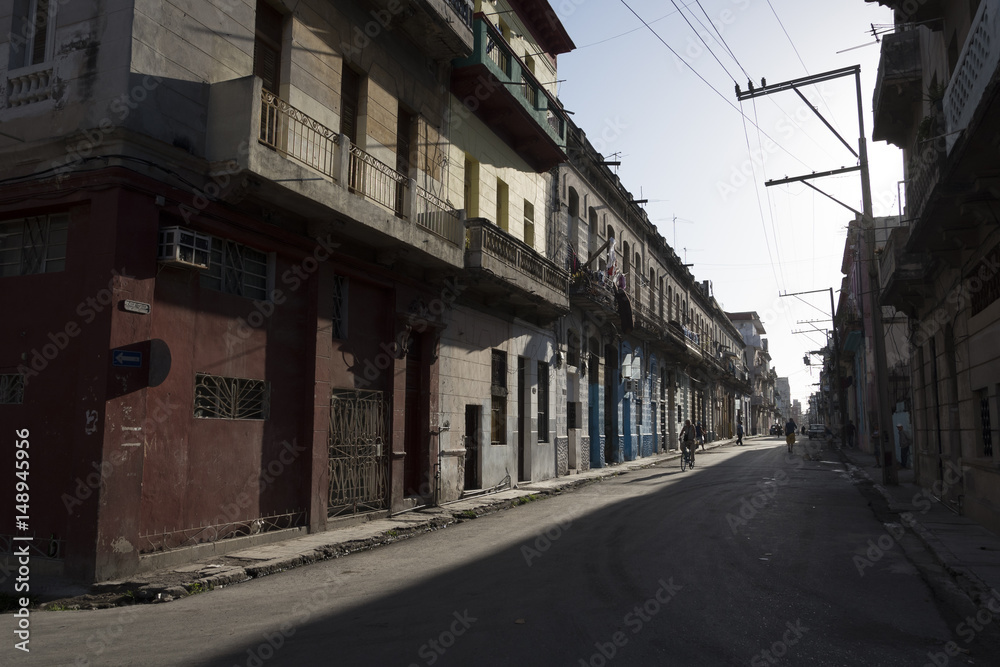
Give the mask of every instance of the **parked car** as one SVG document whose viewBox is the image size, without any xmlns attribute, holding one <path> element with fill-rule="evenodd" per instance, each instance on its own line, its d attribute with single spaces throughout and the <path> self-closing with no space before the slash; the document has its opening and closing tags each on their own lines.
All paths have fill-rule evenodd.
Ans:
<svg viewBox="0 0 1000 667">
<path fill-rule="evenodd" d="M 826 428 L 824 424 L 810 424 L 807 433 L 809 439 L 818 438 L 823 439 L 825 435 Z"/>
</svg>

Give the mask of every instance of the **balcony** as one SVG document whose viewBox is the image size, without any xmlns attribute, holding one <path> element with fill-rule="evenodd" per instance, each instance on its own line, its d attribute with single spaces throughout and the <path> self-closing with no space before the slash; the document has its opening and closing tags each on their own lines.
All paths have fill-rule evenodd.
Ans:
<svg viewBox="0 0 1000 667">
<path fill-rule="evenodd" d="M 265 202 L 310 219 L 350 220 L 352 224 L 338 226 L 336 231 L 382 251 L 405 250 L 418 252 L 424 261 L 453 269 L 461 267 L 465 233 L 462 213 L 408 177 L 351 143 L 349 139 L 262 87 L 260 78 L 249 77 L 212 84 L 209 95 L 207 158 L 213 163 L 224 164 L 227 181 L 243 182 L 244 186 L 228 189 L 226 197 L 233 201 L 251 194 Z M 255 177 L 248 180 L 242 173 Z"/>
<path fill-rule="evenodd" d="M 501 229 L 488 220 L 478 218 L 466 221 L 468 235 L 465 256 L 465 266 L 478 280 L 476 287 L 488 301 L 495 299 L 496 304 L 511 307 L 517 316 L 529 317 L 545 322 L 569 311 L 568 274 L 529 246 Z"/>
<path fill-rule="evenodd" d="M 864 0 L 868 2 L 874 2 L 900 12 L 906 21 L 915 23 L 928 21 L 941 18 L 944 13 L 945 0 Z"/>
<path fill-rule="evenodd" d="M 947 137 L 947 150 L 949 155 L 959 137 L 959 131 L 967 130 L 994 76 L 1000 60 L 1000 0 L 982 0 L 944 95 L 943 107 Z"/>
<path fill-rule="evenodd" d="M 471 0 L 416 0 L 405 4 L 397 0 L 370 0 L 371 5 L 377 8 L 365 17 L 375 19 L 368 24 L 381 25 L 395 34 L 402 33 L 432 60 L 444 61 L 467 56 L 472 52 L 473 45 L 472 28 L 474 8 Z"/>
<path fill-rule="evenodd" d="M 471 57 L 454 61 L 451 83 L 451 91 L 538 172 L 544 172 L 565 160 L 567 122 L 565 114 L 554 97 L 548 92 L 513 52 L 500 33 L 481 15 L 477 15 L 473 28 L 475 43 Z"/>
<path fill-rule="evenodd" d="M 922 28 L 884 35 L 873 101 L 874 123 L 872 137 L 875 141 L 885 140 L 901 148 L 910 132 L 914 108 L 921 103 L 922 82 L 921 43 Z"/>
<path fill-rule="evenodd" d="M 879 258 L 880 304 L 885 305 L 892 305 L 905 311 L 909 311 L 920 304 L 929 289 L 924 280 L 928 274 L 926 263 L 904 252 L 904 248 L 909 237 L 910 228 L 903 226 L 892 230 Z"/>
<path fill-rule="evenodd" d="M 945 144 L 941 136 L 944 132 L 940 120 L 940 111 L 934 111 L 932 115 L 925 118 L 926 130 L 920 131 L 909 151 L 907 156 L 905 189 L 906 199 L 906 216 L 911 220 L 919 220 L 924 211 L 929 200 L 942 175 L 946 159 Z"/>
</svg>

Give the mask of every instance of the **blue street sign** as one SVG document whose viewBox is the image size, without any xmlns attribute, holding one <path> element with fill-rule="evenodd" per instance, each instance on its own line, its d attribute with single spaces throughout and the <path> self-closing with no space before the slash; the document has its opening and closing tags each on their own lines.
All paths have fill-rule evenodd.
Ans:
<svg viewBox="0 0 1000 667">
<path fill-rule="evenodd" d="M 112 350 L 112 356 L 113 366 L 138 368 L 142 366 L 142 354 L 140 351 L 120 350 Z"/>
</svg>

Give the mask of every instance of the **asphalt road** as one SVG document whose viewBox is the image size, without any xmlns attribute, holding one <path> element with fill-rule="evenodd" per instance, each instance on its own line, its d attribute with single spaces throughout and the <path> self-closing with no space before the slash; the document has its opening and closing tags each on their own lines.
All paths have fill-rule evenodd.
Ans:
<svg viewBox="0 0 1000 667">
<path fill-rule="evenodd" d="M 952 659 L 943 650 L 962 620 L 937 607 L 929 588 L 832 454 L 816 462 L 789 455 L 778 437 L 698 455 L 696 469 L 682 473 L 674 461 L 384 547 L 165 604 L 80 612 L 41 612 L 31 615 L 31 654 L 13 652 L 9 630 L 0 654 L 4 665 L 348 665 L 476 665 L 884 665 L 967 664 L 979 647 Z M 990 658 L 980 655 L 975 664 L 989 664 Z"/>
</svg>

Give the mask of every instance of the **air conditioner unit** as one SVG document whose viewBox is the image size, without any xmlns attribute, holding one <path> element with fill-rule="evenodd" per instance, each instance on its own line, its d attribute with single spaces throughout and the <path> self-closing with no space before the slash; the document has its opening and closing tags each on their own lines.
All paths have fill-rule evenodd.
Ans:
<svg viewBox="0 0 1000 667">
<path fill-rule="evenodd" d="M 210 268 L 212 244 L 212 236 L 196 232 L 180 226 L 162 227 L 159 233 L 158 258 L 159 263 L 202 270 Z"/>
</svg>

